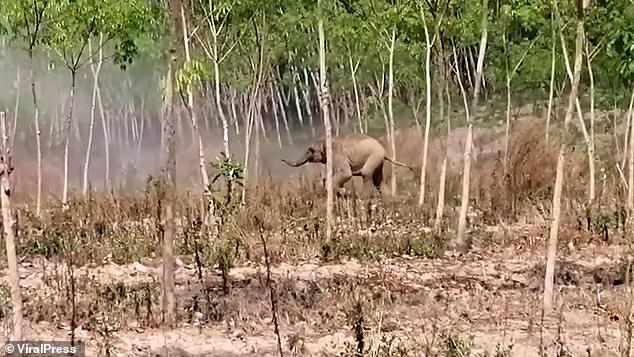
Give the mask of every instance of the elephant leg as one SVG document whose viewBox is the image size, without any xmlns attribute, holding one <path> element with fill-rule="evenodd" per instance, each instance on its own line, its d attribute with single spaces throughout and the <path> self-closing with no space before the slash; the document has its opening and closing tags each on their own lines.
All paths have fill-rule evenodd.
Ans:
<svg viewBox="0 0 634 357">
<path fill-rule="evenodd" d="M 342 167 L 335 168 L 333 178 L 333 185 L 337 192 L 338 196 L 345 196 L 345 190 L 343 186 L 349 181 L 350 181 L 353 176 L 352 172 L 349 166 L 344 166 Z"/>
<path fill-rule="evenodd" d="M 364 183 L 366 183 L 371 180 L 372 180 L 374 186 L 380 195 L 381 192 L 380 186 L 383 180 L 383 157 L 375 155 L 369 157 L 361 169 L 358 171 L 358 175 L 362 176 L 364 180 Z"/>
<path fill-rule="evenodd" d="M 381 192 L 381 186 L 383 179 L 383 163 L 381 162 L 375 169 L 372 175 L 372 180 L 375 187 L 379 194 L 380 196 Z"/>
</svg>

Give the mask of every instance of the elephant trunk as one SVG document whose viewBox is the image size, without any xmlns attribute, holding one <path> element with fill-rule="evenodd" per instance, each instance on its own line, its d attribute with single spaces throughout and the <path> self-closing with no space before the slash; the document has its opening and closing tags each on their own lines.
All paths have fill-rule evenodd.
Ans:
<svg viewBox="0 0 634 357">
<path fill-rule="evenodd" d="M 305 155 L 297 161 L 295 162 L 290 162 L 284 159 L 282 159 L 283 162 L 292 167 L 298 167 L 304 165 L 309 159 L 309 155 L 305 154 L 307 155 Z"/>
</svg>

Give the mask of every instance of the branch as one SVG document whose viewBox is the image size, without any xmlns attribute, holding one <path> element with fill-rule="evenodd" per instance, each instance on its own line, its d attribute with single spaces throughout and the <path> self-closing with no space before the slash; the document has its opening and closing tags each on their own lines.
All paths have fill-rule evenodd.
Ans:
<svg viewBox="0 0 634 357">
<path fill-rule="evenodd" d="M 509 80 L 511 80 L 514 76 L 519 68 L 523 62 L 528 53 L 532 48 L 537 41 L 537 40 L 541 38 L 542 34 L 540 33 L 530 44 L 528 47 L 524 52 L 520 59 L 514 67 L 510 75 Z"/>
<path fill-rule="evenodd" d="M 104 48 L 107 43 L 114 39 L 114 34 L 109 34 L 107 38 L 101 42 L 95 51 L 89 55 L 89 57 L 82 63 L 77 67 L 78 69 L 83 67 L 86 65 L 91 65 L 97 63 L 92 61 L 93 58 L 98 55 L 99 52 Z M 106 58 L 114 57 L 114 55 L 109 55 L 111 56 L 106 56 Z"/>
</svg>

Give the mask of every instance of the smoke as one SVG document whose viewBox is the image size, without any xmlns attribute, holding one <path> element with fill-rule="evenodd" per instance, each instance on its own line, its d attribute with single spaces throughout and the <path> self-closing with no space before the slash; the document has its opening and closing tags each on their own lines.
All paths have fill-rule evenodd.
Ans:
<svg viewBox="0 0 634 357">
<path fill-rule="evenodd" d="M 107 128 L 110 151 L 110 181 L 113 187 L 124 190 L 135 190 L 143 188 L 146 177 L 160 175 L 162 116 L 161 111 L 162 95 L 159 84 L 164 68 L 159 59 L 143 58 L 136 62 L 126 72 L 109 62 L 103 63 L 99 78 L 99 84 Z M 4 91 L 0 91 L 0 109 L 6 113 L 9 136 L 15 133 L 13 151 L 15 169 L 14 174 L 15 196 L 19 202 L 35 197 L 37 185 L 37 157 L 33 101 L 31 90 L 28 55 L 24 50 L 4 47 L 0 54 L 0 82 L 5 83 Z M 55 53 L 37 51 L 34 58 L 43 162 L 43 195 L 60 199 L 63 185 L 64 161 L 64 132 L 70 106 L 71 72 L 55 59 Z M 260 136 L 259 174 L 278 180 L 288 180 L 297 175 L 319 173 L 320 167 L 296 169 L 287 166 L 281 162 L 281 158 L 294 159 L 300 155 L 312 139 L 310 127 L 299 127 L 291 104 L 288 109 L 289 130 L 293 145 L 289 143 L 285 129 L 280 118 L 279 128 L 282 147 L 278 143 L 275 121 L 269 104 L 262 107 L 264 129 L 267 135 Z M 90 67 L 86 66 L 77 72 L 69 153 L 69 185 L 71 193 L 81 193 L 84 167 L 89 135 L 94 80 Z M 200 189 L 199 159 L 197 143 L 187 111 L 180 107 L 174 114 L 177 134 L 177 184 L 179 190 Z M 196 98 L 197 116 L 207 162 L 215 160 L 223 150 L 222 129 L 214 109 L 211 92 L 203 90 Z M 89 175 L 90 189 L 101 192 L 105 187 L 106 155 L 103 122 L 96 102 Z M 230 151 L 235 158 L 244 161 L 245 143 L 244 123 L 247 110 L 238 104 L 237 113 L 240 134 L 236 133 L 234 125 L 230 125 Z M 256 140 L 254 127 L 250 151 L 249 176 L 254 177 Z M 227 118 L 232 118 L 226 104 L 225 109 Z M 180 104 L 180 95 L 176 93 L 175 101 Z"/>
</svg>

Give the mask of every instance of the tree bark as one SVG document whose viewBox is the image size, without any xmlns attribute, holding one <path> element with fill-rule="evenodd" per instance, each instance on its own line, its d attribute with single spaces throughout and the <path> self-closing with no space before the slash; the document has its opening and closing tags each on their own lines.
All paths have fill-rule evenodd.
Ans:
<svg viewBox="0 0 634 357">
<path fill-rule="evenodd" d="M 190 117 L 193 134 L 197 143 L 198 154 L 199 158 L 199 167 L 201 178 L 201 183 L 203 191 L 207 190 L 209 186 L 209 179 L 206 167 L 206 162 L 203 141 L 198 126 L 198 122 L 194 106 L 194 99 L 192 85 L 187 85 L 187 102 L 185 105 Z M 226 118 L 221 107 L 220 98 L 220 89 L 218 81 L 219 79 L 218 73 L 216 71 L 216 99 L 220 115 L 223 128 L 223 142 L 227 157 L 230 157 L 228 141 L 228 126 Z M 183 3 L 181 3 L 180 16 L 181 14 L 185 58 L 187 62 L 191 61 L 189 45 L 189 36 Z M 217 62 L 214 62 L 214 70 L 217 71 Z M 217 55 L 216 46 L 215 48 L 216 43 L 214 41 L 214 49 Z"/>
<path fill-rule="evenodd" d="M 74 104 L 75 97 L 76 79 L 76 69 L 71 69 L 71 78 L 70 99 L 69 112 L 67 118 L 65 134 L 64 161 L 64 179 L 63 188 L 62 203 L 65 208 L 67 208 L 68 197 L 69 181 L 69 155 L 70 135 L 72 123 Z"/>
<path fill-rule="evenodd" d="M 466 219 L 468 208 L 470 192 L 470 178 L 472 157 L 473 135 L 473 124 L 467 110 L 466 115 L 468 132 L 465 145 L 464 160 L 462 190 L 462 199 L 459 218 L 457 238 L 461 249 L 469 249 L 465 236 L 466 224 Z M 487 32 L 488 8 L 488 0 L 483 0 L 482 31 L 475 78 L 473 99 L 471 112 L 477 111 L 480 91 L 483 66 L 486 51 L 488 31 Z"/>
<path fill-rule="evenodd" d="M 94 130 L 94 124 L 96 105 L 97 89 L 99 85 L 99 75 L 101 68 L 103 57 L 102 45 L 103 43 L 103 35 L 100 35 L 99 52 L 97 65 L 91 63 L 91 70 L 94 80 L 92 97 L 91 110 L 89 129 L 89 134 L 84 165 L 83 180 L 83 187 L 82 192 L 84 197 L 86 197 L 88 193 L 89 169 L 91 154 Z M 90 40 L 88 43 L 90 57 L 93 57 L 91 42 Z"/>
<path fill-rule="evenodd" d="M 334 188 L 333 185 L 333 160 L 332 133 L 329 108 L 329 90 L 326 77 L 327 71 L 326 64 L 325 41 L 323 18 L 323 14 L 320 14 L 318 22 L 319 54 L 320 104 L 323 117 L 326 143 L 326 182 L 327 194 L 326 211 L 327 221 L 326 238 L 329 243 L 332 239 L 333 225 Z M 321 8 L 321 0 L 318 0 L 318 8 Z"/>
<path fill-rule="evenodd" d="M 553 210 L 547 254 L 546 271 L 545 276 L 543 306 L 544 310 L 550 311 L 553 305 L 554 283 L 554 274 L 557 255 L 558 234 L 561 212 L 561 201 L 564 179 L 564 171 L 566 144 L 566 140 L 561 140 L 556 173 L 556 178 L 553 199 Z M 582 53 L 584 33 L 584 21 L 580 13 L 577 24 L 576 45 L 574 69 L 574 73 L 571 82 L 571 89 L 568 100 L 568 106 L 565 114 L 564 125 L 564 138 L 566 138 L 573 110 L 577 101 L 577 95 L 580 78 L 582 63 Z M 564 40 L 562 31 L 560 27 L 560 39 Z M 555 6 L 555 12 L 558 12 L 556 1 L 554 2 Z"/>
<path fill-rule="evenodd" d="M 425 59 L 425 72 L 426 94 L 426 112 L 425 125 L 423 143 L 421 173 L 418 204 L 423 205 L 424 203 L 426 187 L 426 176 L 428 156 L 429 138 L 431 122 L 431 64 L 430 66 L 431 58 L 431 53 L 433 44 L 436 38 L 437 32 L 434 33 L 434 38 L 430 40 L 430 37 L 425 15 L 422 7 L 420 11 L 424 29 L 426 46 Z"/>
<path fill-rule="evenodd" d="M 396 38 L 396 28 L 393 27 L 390 41 L 389 52 L 389 60 L 388 83 L 388 106 L 389 128 L 391 138 L 390 142 L 391 148 L 391 160 L 396 161 L 395 130 L 393 110 L 394 73 L 394 54 Z M 394 165 L 391 171 L 391 192 L 392 196 L 396 196 L 396 168 Z"/>
<path fill-rule="evenodd" d="M 2 208 L 2 213 L 5 243 L 7 258 L 9 283 L 10 287 L 13 312 L 13 332 L 9 339 L 16 341 L 21 341 L 23 337 L 23 321 L 22 310 L 23 310 L 21 293 L 19 283 L 18 267 L 15 243 L 15 231 L 14 227 L 15 221 L 12 210 L 11 197 L 11 188 L 10 176 L 13 170 L 10 150 L 7 141 L 6 119 L 4 112 L 0 112 L 0 135 L 2 135 L 2 156 L 0 162 L 0 197 Z"/>
<path fill-rule="evenodd" d="M 162 187 L 164 200 L 162 216 L 163 222 L 163 245 L 162 256 L 163 260 L 162 273 L 162 311 L 163 323 L 170 327 L 174 326 L 176 322 L 175 299 L 174 292 L 175 288 L 174 273 L 174 241 L 176 233 L 175 220 L 176 196 L 176 162 L 175 158 L 176 154 L 174 111 L 174 91 L 175 87 L 174 72 L 178 65 L 177 49 L 178 45 L 178 29 L 181 22 L 179 17 L 182 4 L 180 0 L 169 0 L 171 18 L 170 41 L 167 55 L 168 63 L 165 84 L 165 95 L 163 124 L 164 146 L 162 150 L 163 162 Z"/>
<path fill-rule="evenodd" d="M 34 108 L 34 121 L 36 138 L 37 162 L 37 187 L 36 210 L 36 214 L 39 218 L 41 216 L 42 200 L 42 156 L 41 133 L 39 117 L 39 105 L 37 96 L 36 85 L 34 70 L 34 55 L 32 46 L 29 50 L 29 61 L 30 77 L 31 91 Z"/>
<path fill-rule="evenodd" d="M 546 125 L 546 130 L 545 139 L 547 145 L 549 143 L 550 123 L 552 112 L 552 108 L 554 92 L 554 86 L 556 66 L 556 34 L 555 29 L 554 20 L 551 21 L 552 31 L 551 61 L 550 85 L 549 90 L 549 97 L 547 110 Z"/>
</svg>

